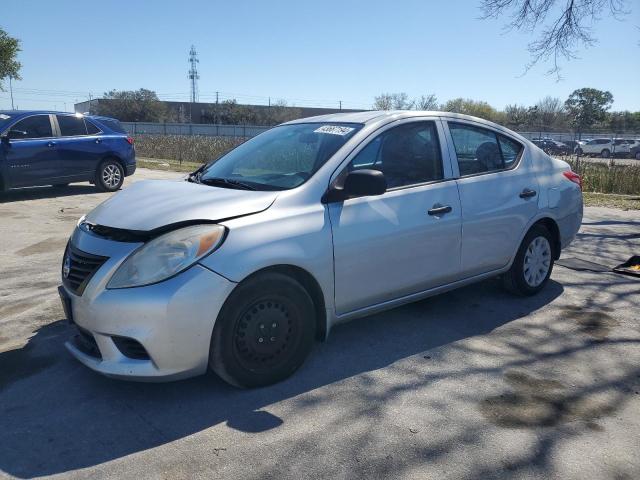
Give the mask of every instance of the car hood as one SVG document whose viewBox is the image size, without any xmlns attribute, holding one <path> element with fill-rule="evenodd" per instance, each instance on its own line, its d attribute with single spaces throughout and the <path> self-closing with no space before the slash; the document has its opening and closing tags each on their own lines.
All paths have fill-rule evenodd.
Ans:
<svg viewBox="0 0 640 480">
<path fill-rule="evenodd" d="M 91 211 L 86 217 L 86 221 L 92 224 L 132 231 L 146 232 L 174 224 L 198 221 L 216 221 L 260 212 L 267 209 L 274 201 L 278 193 L 273 191 L 252 191 L 215 187 L 182 181 L 160 180 L 148 180 L 137 182 L 114 195 Z"/>
</svg>

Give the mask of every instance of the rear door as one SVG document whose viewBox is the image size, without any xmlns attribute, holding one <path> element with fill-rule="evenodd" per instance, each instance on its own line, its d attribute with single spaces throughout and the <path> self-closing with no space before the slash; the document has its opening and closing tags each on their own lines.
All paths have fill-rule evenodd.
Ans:
<svg viewBox="0 0 640 480">
<path fill-rule="evenodd" d="M 438 119 L 417 121 L 399 122 L 368 139 L 364 145 L 347 159 L 348 164 L 340 174 L 344 175 L 351 170 L 374 168 L 383 172 L 387 181 L 388 189 L 384 195 L 355 198 L 328 204 L 334 245 L 335 300 L 337 314 L 342 314 L 429 289 L 455 280 L 460 272 L 461 213 L 457 188 L 453 179 L 446 149 L 441 140 L 442 126 Z"/>
<path fill-rule="evenodd" d="M 57 140 L 55 136 L 51 115 L 45 114 L 31 115 L 16 122 L 5 132 L 9 137 L 9 142 L 1 146 L 5 158 L 10 186 L 17 187 L 22 186 L 43 185 L 59 176 L 58 165 Z"/>
<path fill-rule="evenodd" d="M 524 230 L 538 210 L 538 186 L 529 155 L 525 154 L 524 147 L 519 141 L 506 135 L 472 122 L 452 120 L 446 122 L 451 151 L 455 158 L 454 166 L 457 170 L 462 213 L 462 270 L 466 278 L 498 269 L 508 264 L 517 249 Z"/>
<path fill-rule="evenodd" d="M 58 149 L 62 174 L 68 179 L 85 180 L 92 179 L 99 164 L 106 153 L 107 148 L 103 141 L 99 128 L 82 116 L 71 114 L 67 115 L 57 114 L 56 118 L 60 136 L 58 142 Z"/>
</svg>

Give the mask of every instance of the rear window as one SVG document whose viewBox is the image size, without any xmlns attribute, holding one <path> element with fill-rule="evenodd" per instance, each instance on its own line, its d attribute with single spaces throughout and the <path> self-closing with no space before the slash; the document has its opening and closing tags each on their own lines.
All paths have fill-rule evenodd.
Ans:
<svg viewBox="0 0 640 480">
<path fill-rule="evenodd" d="M 67 115 L 57 115 L 57 118 L 60 129 L 61 136 L 80 136 L 87 135 L 87 131 L 83 117 Z"/>
<path fill-rule="evenodd" d="M 110 129 L 118 133 L 126 134 L 127 132 L 124 128 L 120 123 L 120 122 L 114 119 L 99 119 L 100 124 L 101 123 Z"/>
<path fill-rule="evenodd" d="M 87 133 L 90 135 L 94 135 L 100 133 L 101 131 L 96 125 L 89 121 L 90 120 L 85 119 L 86 129 L 87 127 Z"/>
</svg>

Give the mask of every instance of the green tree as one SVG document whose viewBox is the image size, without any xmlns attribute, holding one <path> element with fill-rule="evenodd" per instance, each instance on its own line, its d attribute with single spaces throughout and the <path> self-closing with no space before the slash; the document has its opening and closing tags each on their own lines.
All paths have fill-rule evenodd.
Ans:
<svg viewBox="0 0 640 480">
<path fill-rule="evenodd" d="M 17 60 L 17 54 L 21 51 L 19 40 L 8 35 L 4 30 L 0 28 L 0 91 L 4 91 L 2 80 L 9 77 L 16 79 L 20 79 L 19 73 L 21 65 Z"/>
<path fill-rule="evenodd" d="M 448 101 L 440 107 L 442 111 L 466 114 L 486 119 L 487 120 L 495 121 L 499 120 L 500 115 L 498 111 L 486 102 L 462 98 L 457 98 Z"/>
<path fill-rule="evenodd" d="M 603 91 L 592 88 L 584 88 L 573 91 L 565 103 L 565 107 L 571 125 L 579 135 L 586 129 L 591 127 L 597 122 L 603 121 L 606 117 L 606 113 L 613 102 L 613 95 L 607 91 Z"/>
<path fill-rule="evenodd" d="M 636 132 L 640 131 L 640 112 L 633 113 L 629 111 L 624 111 L 620 112 L 611 112 L 607 117 L 606 121 L 607 125 L 607 129 L 615 133 Z"/>
<path fill-rule="evenodd" d="M 96 110 L 91 112 L 129 122 L 158 122 L 165 121 L 168 117 L 168 113 L 165 105 L 158 99 L 157 94 L 153 91 L 141 88 L 135 91 L 122 91 L 112 90 L 104 94 L 102 99 L 96 102 L 97 106 L 91 108 Z"/>
<path fill-rule="evenodd" d="M 506 105 L 504 110 L 505 120 L 505 124 L 510 128 L 516 129 L 520 129 L 524 127 L 528 124 L 529 120 L 529 109 L 523 105 Z"/>
</svg>

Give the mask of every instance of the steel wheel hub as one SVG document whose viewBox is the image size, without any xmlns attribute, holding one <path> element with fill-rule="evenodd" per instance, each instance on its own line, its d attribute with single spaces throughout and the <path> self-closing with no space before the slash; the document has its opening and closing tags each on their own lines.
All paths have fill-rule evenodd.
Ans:
<svg viewBox="0 0 640 480">
<path fill-rule="evenodd" d="M 531 287 L 538 287 L 545 279 L 549 271 L 551 263 L 551 247 L 548 240 L 544 236 L 540 236 L 533 239 L 527 248 L 524 259 L 524 263 L 523 270 L 526 283 Z"/>
<path fill-rule="evenodd" d="M 281 302 L 275 301 L 262 301 L 255 304 L 244 313 L 238 324 L 235 337 L 236 351 L 240 361 L 248 366 L 259 367 L 265 367 L 277 364 L 285 357 L 290 349 L 293 330 L 292 322 L 288 308 Z"/>
</svg>

